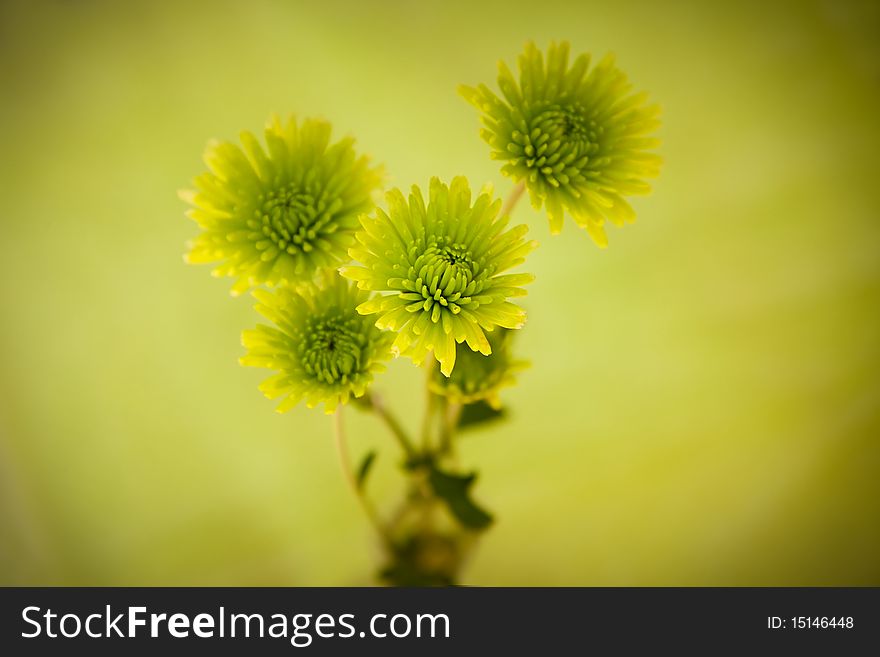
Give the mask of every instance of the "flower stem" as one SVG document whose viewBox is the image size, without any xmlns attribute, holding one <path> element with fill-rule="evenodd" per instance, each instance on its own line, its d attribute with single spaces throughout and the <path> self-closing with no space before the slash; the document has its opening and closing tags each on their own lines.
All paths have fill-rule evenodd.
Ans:
<svg viewBox="0 0 880 657">
<path fill-rule="evenodd" d="M 453 440 L 462 409 L 462 404 L 450 404 L 446 400 L 442 407 L 441 420 L 441 427 L 440 444 L 438 453 L 442 455 L 447 454 L 452 454 L 453 448 Z"/>
<path fill-rule="evenodd" d="M 431 449 L 431 424 L 435 409 L 435 395 L 427 388 L 426 402 L 422 426 L 421 442 L 423 451 L 428 454 Z"/>
<path fill-rule="evenodd" d="M 521 181 L 511 190 L 504 203 L 500 215 L 502 217 L 510 215 L 522 196 L 525 189 L 525 184 Z"/>
<path fill-rule="evenodd" d="M 417 452 L 412 442 L 400 423 L 396 418 L 385 406 L 380 396 L 375 393 L 370 393 L 370 401 L 373 409 L 379 417 L 383 420 L 399 443 L 408 458 L 412 458 L 416 456 Z"/>
<path fill-rule="evenodd" d="M 421 432 L 421 444 L 423 452 L 428 455 L 431 452 L 432 422 L 437 409 L 436 396 L 431 389 L 431 381 L 436 363 L 433 355 L 429 353 L 424 361 L 425 379 L 425 404 Z"/>
<path fill-rule="evenodd" d="M 386 543 L 390 544 L 390 539 L 378 516 L 376 511 L 365 494 L 362 487 L 358 485 L 349 456 L 345 438 L 343 415 L 343 406 L 339 405 L 336 410 L 334 420 L 334 432 L 335 442 L 342 470 L 348 484 L 372 525 Z"/>
</svg>

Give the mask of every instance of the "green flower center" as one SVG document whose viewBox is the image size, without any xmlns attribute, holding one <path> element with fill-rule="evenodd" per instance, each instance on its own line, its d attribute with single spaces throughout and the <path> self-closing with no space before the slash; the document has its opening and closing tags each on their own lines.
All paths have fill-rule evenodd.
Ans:
<svg viewBox="0 0 880 657">
<path fill-rule="evenodd" d="M 352 376 L 360 372 L 366 339 L 359 330 L 359 318 L 344 317 L 340 315 L 311 318 L 302 336 L 301 350 L 303 365 L 305 371 L 323 384 L 347 384 Z"/>
<path fill-rule="evenodd" d="M 438 256 L 441 260 L 445 260 L 450 265 L 461 265 L 469 269 L 470 256 L 467 250 L 463 247 L 458 245 L 452 246 L 445 246 L 439 249 Z"/>
<path fill-rule="evenodd" d="M 592 169 L 601 168 L 607 159 L 600 156 L 605 135 L 605 128 L 596 118 L 596 112 L 587 110 L 578 102 L 564 104 L 554 104 L 543 107 L 534 113 L 528 123 L 528 133 L 514 131 L 511 136 L 513 142 L 507 149 L 516 155 L 514 164 L 522 165 L 531 170 L 530 179 L 534 181 L 541 178 L 553 187 L 558 187 L 581 182 L 587 177 L 593 177 Z"/>
<path fill-rule="evenodd" d="M 331 219 L 334 208 L 328 206 L 322 193 L 302 188 L 293 183 L 270 191 L 260 197 L 261 204 L 257 212 L 262 234 L 274 243 L 279 250 L 294 255 L 300 251 L 307 253 L 313 250 L 317 241 Z"/>
<path fill-rule="evenodd" d="M 548 158 L 556 152 L 574 153 L 578 156 L 583 155 L 593 155 L 598 152 L 604 129 L 578 102 L 567 105 L 549 107 L 536 115 L 531 123 L 532 130 L 530 136 L 535 136 L 531 143 L 538 145 L 538 151 L 543 144 L 547 146 L 541 154 Z M 532 166 L 541 167 L 544 163 L 538 156 Z"/>
<path fill-rule="evenodd" d="M 485 281 L 489 273 L 466 245 L 452 242 L 449 238 L 443 236 L 432 239 L 410 268 L 408 278 L 399 282 L 405 291 L 400 293 L 400 297 L 412 302 L 406 308 L 411 312 L 423 311 L 431 313 L 432 321 L 437 322 L 444 308 L 455 314 L 461 312 L 461 307 L 470 304 L 477 305 L 481 300 L 478 296 L 485 286 Z"/>
<path fill-rule="evenodd" d="M 580 105 L 576 105 L 557 109 L 547 110 L 540 115 L 539 122 L 543 130 L 551 133 L 557 132 L 561 136 L 570 140 L 578 141 L 587 147 L 598 142 L 600 131 L 595 120 L 586 118 Z"/>
</svg>

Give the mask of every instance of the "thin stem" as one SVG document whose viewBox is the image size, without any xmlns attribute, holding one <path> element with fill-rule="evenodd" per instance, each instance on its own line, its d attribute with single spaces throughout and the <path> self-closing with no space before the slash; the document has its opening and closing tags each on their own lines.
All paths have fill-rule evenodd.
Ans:
<svg viewBox="0 0 880 657">
<path fill-rule="evenodd" d="M 435 396 L 428 387 L 426 390 L 426 403 L 422 426 L 421 442 L 423 451 L 429 454 L 431 447 L 431 423 L 435 408 Z"/>
<path fill-rule="evenodd" d="M 447 421 L 447 417 L 449 409 L 449 400 L 444 396 L 440 398 L 438 406 L 439 423 L 439 443 L 437 452 L 439 456 L 447 451 L 450 440 L 449 429 Z"/>
<path fill-rule="evenodd" d="M 510 215 L 525 191 L 525 184 L 521 180 L 510 192 L 503 205 L 500 215 L 502 217 Z"/>
<path fill-rule="evenodd" d="M 435 397 L 431 389 L 431 381 L 436 364 L 433 354 L 429 353 L 426 357 L 424 362 L 425 378 L 425 393 L 426 393 L 424 414 L 422 424 L 421 439 L 422 449 L 425 454 L 431 453 L 431 426 L 436 408 Z"/>
<path fill-rule="evenodd" d="M 373 409 L 379 417 L 383 420 L 399 443 L 408 458 L 416 457 L 417 452 L 412 442 L 400 423 L 396 418 L 385 406 L 380 396 L 375 393 L 371 393 L 370 398 L 371 404 Z"/>
<path fill-rule="evenodd" d="M 462 405 L 457 403 L 451 404 L 447 401 L 443 406 L 441 416 L 441 436 L 439 454 L 452 454 L 453 440 L 455 432 L 462 410 Z"/>
<path fill-rule="evenodd" d="M 345 438 L 343 418 L 343 408 L 340 404 L 336 410 L 334 420 L 334 432 L 335 442 L 342 470 L 348 484 L 369 520 L 384 541 L 390 544 L 390 539 L 375 510 L 356 479 L 350 460 Z"/>
</svg>

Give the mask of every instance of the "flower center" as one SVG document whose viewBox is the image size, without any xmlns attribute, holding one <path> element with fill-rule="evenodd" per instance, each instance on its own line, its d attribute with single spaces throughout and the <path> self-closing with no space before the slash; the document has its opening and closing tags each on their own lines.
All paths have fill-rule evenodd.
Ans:
<svg viewBox="0 0 880 657">
<path fill-rule="evenodd" d="M 526 131 L 515 130 L 511 135 L 512 141 L 508 149 L 514 156 L 512 166 L 523 166 L 530 170 L 529 176 L 532 181 L 541 179 L 553 187 L 561 187 L 583 183 L 589 177 L 596 174 L 590 172 L 607 164 L 607 158 L 601 156 L 606 129 L 596 118 L 596 110 L 587 111 L 578 101 L 564 104 L 547 105 L 535 112 L 528 123 Z"/>
<path fill-rule="evenodd" d="M 445 246 L 438 250 L 438 257 L 450 265 L 468 265 L 470 261 L 469 254 L 461 245 L 454 245 L 452 246 Z"/>
<path fill-rule="evenodd" d="M 587 112 L 583 106 L 578 103 L 574 103 L 567 105 L 549 107 L 538 114 L 532 124 L 532 132 L 539 130 L 541 134 L 549 137 L 547 141 L 551 143 L 557 140 L 561 140 L 559 147 L 569 145 L 569 150 L 575 150 L 577 155 L 594 155 L 599 149 L 599 145 L 604 129 Z M 548 143 L 548 150 L 552 150 Z"/>
<path fill-rule="evenodd" d="M 350 377 L 360 371 L 365 338 L 357 329 L 358 319 L 338 316 L 311 317 L 304 333 L 301 348 L 304 369 L 319 381 L 326 384 L 348 383 Z"/>
<path fill-rule="evenodd" d="M 313 193 L 294 184 L 290 184 L 267 192 L 263 197 L 262 204 L 259 211 L 262 233 L 275 244 L 278 249 L 293 255 L 300 251 L 309 252 L 314 249 L 314 243 L 319 236 L 322 228 L 331 217 L 321 196 Z"/>
<path fill-rule="evenodd" d="M 476 305 L 482 300 L 477 298 L 484 288 L 488 271 L 482 267 L 480 259 L 475 259 L 466 245 L 452 242 L 448 237 L 440 237 L 432 240 L 422 254 L 418 256 L 410 269 L 408 281 L 403 282 L 401 297 L 411 302 L 406 308 L 411 312 L 421 311 L 431 313 L 431 320 L 436 323 L 439 319 L 444 308 L 456 315 L 462 307 L 470 303 Z"/>
</svg>

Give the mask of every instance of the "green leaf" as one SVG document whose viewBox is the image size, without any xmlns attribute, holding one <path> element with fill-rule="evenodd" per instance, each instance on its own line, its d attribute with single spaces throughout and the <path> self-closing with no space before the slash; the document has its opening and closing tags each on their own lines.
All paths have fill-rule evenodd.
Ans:
<svg viewBox="0 0 880 657">
<path fill-rule="evenodd" d="M 366 479 L 378 453 L 374 450 L 370 450 L 364 457 L 358 469 L 356 477 L 356 484 L 358 489 L 363 489 Z"/>
<path fill-rule="evenodd" d="M 495 409 L 486 402 L 481 400 L 476 402 L 464 405 L 461 412 L 458 423 L 458 428 L 461 430 L 501 420 L 507 417 L 507 412 L 505 408 Z"/>
<path fill-rule="evenodd" d="M 478 530 L 486 528 L 492 521 L 492 516 L 473 501 L 470 496 L 469 491 L 476 478 L 476 473 L 471 473 L 467 475 L 459 475 L 447 473 L 432 466 L 429 476 L 429 482 L 435 494 L 445 502 L 451 512 L 465 527 Z"/>
</svg>

